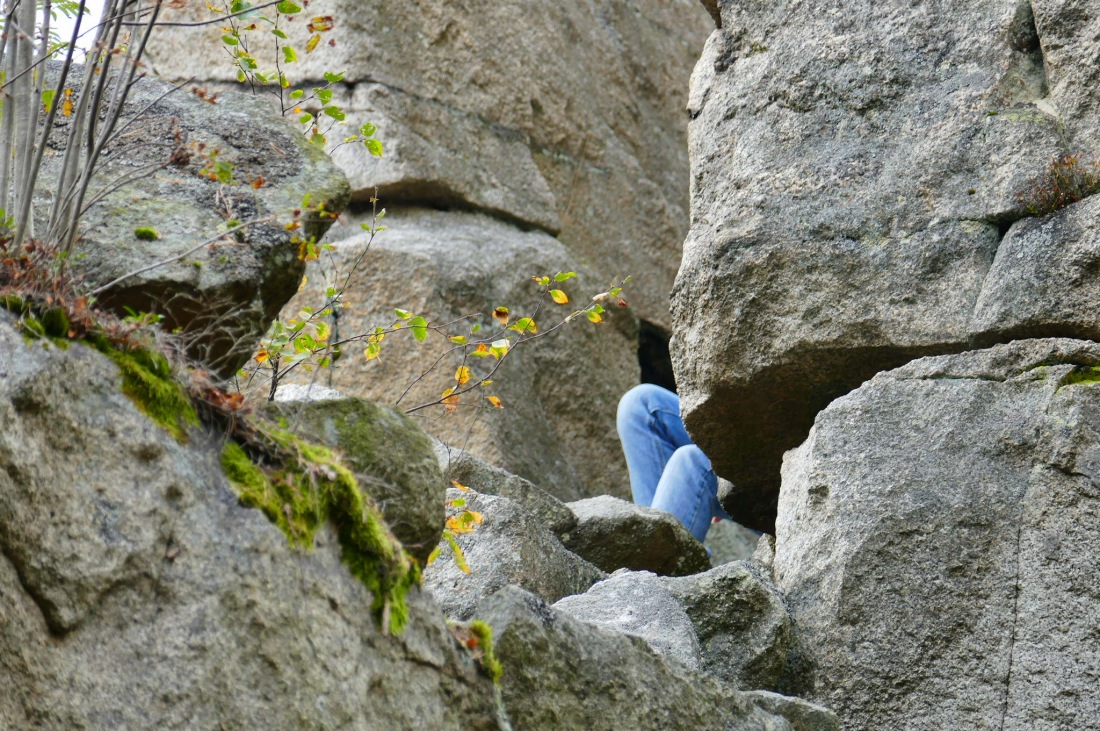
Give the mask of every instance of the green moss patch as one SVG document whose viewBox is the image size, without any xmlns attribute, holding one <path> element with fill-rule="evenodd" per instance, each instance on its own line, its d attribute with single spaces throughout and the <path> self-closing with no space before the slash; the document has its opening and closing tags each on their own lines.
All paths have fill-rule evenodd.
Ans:
<svg viewBox="0 0 1100 731">
<path fill-rule="evenodd" d="M 1078 366 L 1061 380 L 1059 387 L 1084 384 L 1091 384 L 1100 383 L 1100 366 Z"/>
<path fill-rule="evenodd" d="M 499 682 L 503 674 L 503 666 L 495 654 L 493 642 L 492 629 L 488 623 L 480 620 L 475 620 L 470 624 L 469 629 L 471 633 L 476 639 L 481 652 L 480 663 L 495 684 Z"/>
<path fill-rule="evenodd" d="M 120 369 L 123 379 L 123 392 L 148 416 L 165 429 L 181 444 L 187 441 L 187 427 L 199 425 L 199 419 L 193 404 L 182 385 L 174 379 L 170 365 L 165 355 L 146 349 L 124 350 L 113 344 L 103 335 L 89 337 L 88 344 L 112 360 Z"/>
<path fill-rule="evenodd" d="M 406 593 L 421 580 L 419 568 L 388 530 L 376 506 L 362 492 L 354 475 L 326 448 L 303 440 L 284 430 L 272 429 L 264 432 L 264 437 L 272 442 L 272 453 L 292 456 L 279 459 L 280 464 L 261 465 L 237 441 L 228 441 L 222 451 L 221 464 L 242 504 L 259 509 L 284 533 L 291 545 L 306 550 L 313 549 L 315 531 L 327 521 L 335 526 L 342 549 L 342 560 L 356 578 L 373 593 L 372 609 L 385 632 L 401 633 L 408 620 Z"/>
</svg>

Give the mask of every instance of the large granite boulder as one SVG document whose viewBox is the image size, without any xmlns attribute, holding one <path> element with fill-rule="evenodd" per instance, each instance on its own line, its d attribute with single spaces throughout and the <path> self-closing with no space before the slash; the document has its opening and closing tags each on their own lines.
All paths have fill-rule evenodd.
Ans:
<svg viewBox="0 0 1100 731">
<path fill-rule="evenodd" d="M 424 584 L 434 595 L 448 616 L 462 620 L 472 619 L 479 603 L 487 597 L 509 585 L 516 585 L 551 603 L 566 596 L 585 592 L 595 583 L 607 577 L 603 571 L 565 548 L 549 529 L 519 504 L 507 498 L 453 489 L 447 489 L 448 517 L 457 517 L 468 511 L 476 513 L 483 522 L 470 524 L 470 532 L 460 532 L 454 537 L 461 550 L 468 572 L 463 570 L 447 541 L 440 544 L 440 555 L 424 572 Z"/>
<path fill-rule="evenodd" d="M 85 729 L 250 728 L 295 729 L 375 728 L 496 729 L 491 680 L 453 638 L 438 606 L 415 587 L 408 596 L 410 617 L 403 634 L 386 636 L 373 619 L 371 594 L 344 566 L 335 530 L 320 530 L 313 552 L 296 551 L 260 511 L 241 507 L 219 467 L 219 441 L 194 430 L 186 446 L 143 414 L 122 391 L 118 369 L 107 358 L 78 343 L 65 348 L 41 341 L 28 343 L 5 322 L 0 324 L 0 573 L 0 728 Z"/>
<path fill-rule="evenodd" d="M 501 684 L 501 698 L 515 729 L 554 729 L 558 731 L 590 731 L 594 729 L 634 729 L 641 731 L 691 728 L 705 731 L 787 731 L 793 728 L 783 717 L 766 712 L 733 687 L 664 660 L 641 639 L 587 624 L 560 612 L 538 598 L 515 587 L 508 587 L 489 598 L 479 609 L 479 615 L 494 627 L 495 651 L 504 668 Z"/>
<path fill-rule="evenodd" d="M 469 335 L 471 324 L 480 324 L 483 335 L 497 325 L 490 315 L 498 305 L 510 308 L 513 319 L 532 314 L 543 333 L 609 285 L 576 261 L 562 243 L 540 231 L 523 231 L 484 214 L 398 209 L 383 219 L 389 228 L 370 243 L 369 234 L 351 226 L 359 233 L 333 242 L 333 248 L 310 266 L 307 283 L 289 304 L 287 313 L 296 313 L 304 307 L 321 308 L 329 285 L 341 286 L 358 262 L 346 298 L 349 303 L 331 323 L 336 340 L 394 324 L 396 307 L 424 316 L 434 324 L 445 324 L 477 313 L 445 333 Z M 493 386 L 462 397 L 453 414 L 438 406 L 414 414 L 424 428 L 443 440 L 546 488 L 560 499 L 570 500 L 602 493 L 629 496 L 627 470 L 614 426 L 618 398 L 638 381 L 637 332 L 627 310 L 609 308 L 607 321 L 596 326 L 582 317 L 509 355 L 492 378 Z M 408 409 L 437 400 L 445 389 L 456 385 L 454 375 L 463 361 L 461 352 L 442 334 L 432 331 L 420 346 L 409 332 L 386 335 L 379 358 L 366 361 L 363 342 L 350 342 L 333 368 L 317 373 L 296 372 L 291 378 L 333 387 L 339 391 Z M 530 277 L 552 275 L 561 271 L 577 271 L 578 277 L 560 284 L 572 301 L 564 306 L 544 301 L 536 315 L 538 288 Z M 485 375 L 497 364 L 493 358 L 470 358 L 465 363 L 478 375 Z M 486 399 L 489 394 L 499 396 L 504 409 L 494 409 Z"/>
<path fill-rule="evenodd" d="M 963 0 L 932 6 L 899 0 L 848 0 L 828 9 L 809 3 L 720 3 L 722 27 L 713 33 L 691 79 L 689 140 L 692 169 L 692 220 L 673 297 L 673 356 L 686 425 L 717 471 L 737 486 L 724 501 L 727 512 L 744 524 L 769 531 L 773 521 L 782 453 L 803 441 L 818 411 L 877 372 L 925 355 L 965 350 L 979 333 L 1002 341 L 1018 331 L 1034 335 L 1034 287 L 1024 286 L 1026 310 L 1000 313 L 996 286 L 1035 269 L 1029 258 L 997 253 L 1003 233 L 1026 214 L 1027 190 L 1054 156 L 1075 152 L 1090 158 L 1100 152 L 1099 91 L 1086 81 L 1095 74 L 1095 33 L 1081 2 Z M 1016 247 L 1053 235 L 1049 249 L 1075 242 L 1080 226 L 1058 225 L 1015 231 Z M 1068 334 L 1084 318 L 1063 306 L 1046 320 L 1045 334 Z M 1059 305 L 1072 299 L 1073 277 L 1055 284 Z M 987 280 L 995 254 L 1002 272 Z M 981 298 L 978 322 L 971 318 Z"/>
<path fill-rule="evenodd" d="M 798 646 L 784 688 L 834 708 L 850 729 L 1035 728 L 1097 728 L 1100 700 L 1095 692 L 1100 643 L 1096 628 L 1100 554 L 1100 345 L 1075 339 L 1024 340 L 964 354 L 922 359 L 878 376 L 820 413 L 807 441 L 785 458 L 777 528 L 775 576 L 796 624 Z"/>
<path fill-rule="evenodd" d="M 130 90 L 123 117 L 124 128 L 107 147 L 85 202 L 91 204 L 81 218 L 80 239 L 71 262 L 91 290 L 137 271 L 99 294 L 99 302 L 123 315 L 130 310 L 163 314 L 165 329 L 183 328 L 193 354 L 222 375 L 237 372 L 273 319 L 297 289 L 305 269 L 287 228 L 308 193 L 312 203 L 337 213 L 349 202 L 347 179 L 322 150 L 305 139 L 261 99 L 236 91 L 204 99 L 149 77 L 139 79 Z M 72 118 L 58 115 L 36 186 L 40 212 L 48 211 L 56 188 Z M 305 216 L 305 232 L 320 237 L 333 220 Z M 217 180 L 212 173 L 214 161 L 232 167 L 232 182 Z M 228 222 L 262 221 L 219 239 Z M 79 93 L 79 73 L 70 85 Z M 213 245 L 191 250 L 209 239 Z"/>
<path fill-rule="evenodd" d="M 359 148 L 348 145 L 334 151 L 338 163 L 351 177 L 355 199 L 364 203 L 377 189 L 384 205 L 420 203 L 438 207 L 480 210 L 502 219 L 555 234 L 602 279 L 633 273 L 637 286 L 631 301 L 642 317 L 668 329 L 667 293 L 671 288 L 686 227 L 688 173 L 684 108 L 686 79 L 714 22 L 696 0 L 570 0 L 552 3 L 482 0 L 457 5 L 441 0 L 412 3 L 362 3 L 355 0 L 313 0 L 305 14 L 282 26 L 299 47 L 309 35 L 303 26 L 314 16 L 333 16 L 336 26 L 317 50 L 282 68 L 295 83 L 319 84 L 325 70 L 345 72 L 344 81 L 333 88 L 355 127 L 365 121 L 376 123 L 387 154 L 380 161 L 371 159 Z M 173 27 L 162 29 L 149 53 L 158 73 L 169 78 L 232 82 L 236 70 L 222 47 L 218 24 L 201 27 Z M 212 16 L 200 2 L 162 11 L 166 20 L 209 20 Z M 251 43 L 262 68 L 274 67 L 264 43 Z"/>
</svg>

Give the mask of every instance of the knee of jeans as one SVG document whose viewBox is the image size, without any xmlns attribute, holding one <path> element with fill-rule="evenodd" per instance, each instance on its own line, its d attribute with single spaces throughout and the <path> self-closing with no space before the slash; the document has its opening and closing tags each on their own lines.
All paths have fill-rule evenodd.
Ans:
<svg viewBox="0 0 1100 731">
<path fill-rule="evenodd" d="M 639 423 L 648 418 L 651 412 L 653 403 L 661 388 L 652 384 L 640 384 L 632 388 L 621 397 L 618 404 L 616 417 L 618 431 L 622 433 L 625 426 L 635 423 Z"/>
<path fill-rule="evenodd" d="M 703 451 L 697 445 L 691 444 L 679 447 L 674 452 L 670 461 L 685 462 L 693 468 L 701 472 L 708 472 L 712 469 L 710 462 Z"/>
</svg>

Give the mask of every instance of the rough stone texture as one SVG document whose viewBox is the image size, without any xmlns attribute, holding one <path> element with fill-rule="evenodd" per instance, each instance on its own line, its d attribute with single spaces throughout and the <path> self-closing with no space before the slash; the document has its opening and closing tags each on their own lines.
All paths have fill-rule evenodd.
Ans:
<svg viewBox="0 0 1100 731">
<path fill-rule="evenodd" d="M 768 712 L 784 717 L 790 724 L 794 731 L 840 731 L 841 727 L 838 717 L 828 709 L 801 699 L 785 696 L 768 691 L 758 690 L 743 693 L 754 703 Z"/>
<path fill-rule="evenodd" d="M 1100 344 L 1058 339 L 1020 341 L 966 354 L 922 359 L 877 377 L 820 413 L 807 441 L 785 458 L 774 574 L 798 628 L 800 655 L 785 688 L 835 709 L 849 729 L 1100 729 L 1096 667 L 1100 666 L 1100 638 L 1096 630 L 1097 588 L 1100 584 Z"/>
<path fill-rule="evenodd" d="M 671 287 L 686 226 L 688 175 L 684 107 L 686 79 L 714 22 L 696 0 L 572 0 L 550 3 L 490 0 L 363 4 L 357 0 L 313 0 L 308 15 L 334 15 L 333 48 L 323 46 L 284 69 L 293 79 L 319 81 L 324 70 L 346 70 L 346 83 L 337 86 L 353 124 L 375 122 L 387 154 L 377 161 L 351 145 L 336 151 L 337 161 L 352 178 L 356 198 L 365 202 L 377 186 L 384 205 L 419 203 L 451 208 L 471 208 L 560 235 L 575 257 L 606 279 L 633 273 L 637 286 L 630 300 L 642 317 L 668 328 L 667 294 Z M 220 44 L 218 25 L 165 29 L 150 52 L 158 73 L 170 77 L 232 81 L 235 72 Z M 211 17 L 200 3 L 163 13 L 166 19 Z M 306 15 L 287 27 L 293 42 L 304 44 Z M 265 67 L 263 48 L 252 48 Z"/>
<path fill-rule="evenodd" d="M 361 488 L 374 499 L 393 533 L 411 553 L 423 562 L 439 542 L 444 521 L 445 483 L 434 453 L 431 439 L 408 417 L 393 409 L 358 399 L 303 402 L 277 402 L 269 408 L 277 416 L 285 419 L 290 430 L 302 437 L 326 445 L 341 454 L 358 479 Z"/>
<path fill-rule="evenodd" d="M 557 535 L 566 533 L 577 524 L 577 517 L 566 505 L 530 481 L 480 460 L 464 450 L 455 449 L 435 440 L 433 445 L 446 481 L 453 480 L 480 493 L 505 497 L 519 504 L 542 525 Z"/>
<path fill-rule="evenodd" d="M 496 651 L 505 669 L 500 686 L 504 704 L 515 729 L 554 729 L 558 731 L 591 731 L 595 729 L 635 729 L 639 731 L 665 731 L 669 729 L 696 729 L 703 731 L 785 731 L 793 727 L 782 717 L 770 714 L 747 702 L 747 695 L 705 676 L 666 662 L 641 639 L 608 631 L 572 618 L 516 587 L 508 587 L 489 598 L 479 609 L 479 615 L 494 627 Z"/>
<path fill-rule="evenodd" d="M 730 520 L 723 520 L 717 523 L 712 524 L 703 543 L 710 552 L 711 566 L 717 566 L 734 561 L 743 560 L 752 557 L 761 535 Z"/>
<path fill-rule="evenodd" d="M 338 400 L 344 398 L 343 394 L 333 389 L 315 384 L 287 384 L 280 384 L 275 395 L 275 402 L 308 402 Z"/>
<path fill-rule="evenodd" d="M 976 305 L 971 323 L 972 338 L 979 343 L 990 344 L 999 341 L 1032 337 L 1053 337 L 1100 338 L 1100 324 L 1095 305 L 1100 295 L 1100 229 L 1096 220 L 1100 214 L 1100 198 L 1093 197 L 1041 219 L 1027 218 L 1013 225 L 1000 245 Z"/>
<path fill-rule="evenodd" d="M 775 536 L 768 534 L 763 534 L 760 537 L 755 550 L 750 559 L 758 564 L 770 573 L 773 571 L 775 554 Z"/>
<path fill-rule="evenodd" d="M 723 504 L 733 517 L 748 526 L 771 529 L 782 453 L 802 442 L 820 408 L 878 372 L 921 356 L 970 348 L 970 322 L 1003 228 L 1024 214 L 1017 196 L 1057 153 L 1080 152 L 1090 159 L 1100 152 L 1095 75 L 1095 20 L 1082 2 L 967 0 L 913 4 L 903 0 L 848 0 L 826 9 L 816 3 L 721 3 L 722 27 L 711 36 L 693 75 L 689 102 L 692 175 L 692 221 L 673 297 L 673 357 L 687 428 L 721 474 L 738 487 Z M 1003 272 L 989 290 L 1012 278 Z"/>
<path fill-rule="evenodd" d="M 582 318 L 539 341 L 517 348 L 493 377 L 492 389 L 478 389 L 461 399 L 457 412 L 446 414 L 438 406 L 415 414 L 424 428 L 439 438 L 545 487 L 559 498 L 570 500 L 602 493 L 629 496 L 627 471 L 615 430 L 615 414 L 619 396 L 638 382 L 635 329 L 628 310 L 598 326 Z M 579 274 L 561 285 L 575 303 L 584 303 L 608 285 L 574 261 L 560 242 L 539 231 L 524 232 L 485 215 L 406 209 L 391 210 L 385 221 L 388 227 L 363 255 L 369 237 L 364 233 L 334 242 L 335 249 L 310 267 L 308 285 L 289 303 L 288 313 L 306 306 L 321 307 L 329 283 L 341 284 L 353 263 L 364 255 L 347 297 L 351 303 L 332 326 L 340 338 L 392 325 L 397 306 L 443 324 L 478 312 L 484 335 L 494 327 L 491 311 L 499 305 L 510 307 L 513 317 L 534 313 L 538 290 L 529 277 L 573 270 Z M 348 394 L 392 404 L 413 384 L 398 406 L 405 409 L 437 400 L 443 390 L 452 386 L 462 355 L 441 335 L 433 332 L 419 348 L 409 332 L 387 335 L 379 359 L 366 362 L 361 345 L 349 344 L 335 367 L 318 374 L 296 374 L 303 383 L 312 379 Z M 535 319 L 544 332 L 572 311 L 569 307 L 546 303 Z M 469 358 L 467 364 L 477 374 L 487 374 L 497 361 L 490 358 Z M 494 410 L 484 396 L 498 394 L 505 408 Z M 438 368 L 416 384 L 412 381 L 439 361 Z M 447 333 L 469 334 L 469 324 Z"/>
<path fill-rule="evenodd" d="M 190 338 L 193 353 L 225 375 L 233 373 L 247 360 L 253 345 L 296 290 L 305 269 L 285 227 L 307 193 L 330 211 L 339 211 L 348 203 L 348 182 L 329 157 L 308 142 L 264 102 L 238 92 L 222 93 L 214 105 L 181 90 L 167 95 L 172 86 L 147 77 L 134 85 L 125 108 L 127 116 L 141 113 L 107 149 L 86 201 L 121 180 L 129 179 L 82 215 L 82 242 L 78 244 L 75 268 L 93 284 L 105 284 L 124 274 L 182 254 L 224 229 L 226 220 L 248 221 L 274 216 L 274 220 L 241 230 L 236 236 L 126 280 L 101 295 L 100 302 L 125 315 L 124 308 L 164 314 L 166 330 L 180 326 L 196 334 Z M 71 119 L 59 115 L 37 184 L 42 210 L 48 210 L 55 191 Z M 201 174 L 209 159 L 198 151 L 199 144 L 233 166 L 237 184 L 226 186 Z M 189 161 L 149 172 L 141 166 L 166 164 L 181 145 Z M 140 240 L 134 233 L 140 227 L 155 227 L 161 238 L 155 241 Z M 321 236 L 332 220 L 307 225 L 309 233 Z M 263 178 L 259 189 L 248 183 Z"/>
<path fill-rule="evenodd" d="M 624 568 L 640 571 L 650 571 L 660 575 L 681 576 L 707 570 L 711 564 L 705 548 L 669 513 L 633 504 L 611 496 L 599 496 L 567 504 L 578 518 L 578 524 L 561 538 L 565 546 L 605 571 L 611 572 Z"/>
<path fill-rule="evenodd" d="M 451 549 L 445 542 L 441 544 L 441 555 L 425 570 L 424 584 L 434 595 L 448 616 L 464 620 L 473 618 L 478 603 L 507 585 L 517 585 L 550 602 L 568 595 L 582 593 L 606 575 L 595 566 L 567 550 L 551 532 L 518 504 L 506 498 L 461 491 L 452 488 L 447 491 L 448 500 L 465 499 L 463 507 L 448 507 L 449 516 L 467 510 L 480 513 L 484 521 L 471 532 L 458 534 L 457 539 L 470 570 L 468 575 L 459 569 Z"/>
<path fill-rule="evenodd" d="M 665 579 L 665 586 L 682 605 L 689 616 L 702 649 L 703 668 L 711 674 L 740 688 L 772 690 L 778 687 L 791 648 L 792 622 L 781 596 L 766 573 L 752 562 L 743 561 L 723 565 L 710 571 L 690 577 Z"/>
<path fill-rule="evenodd" d="M 410 625 L 401 637 L 384 637 L 370 615 L 370 594 L 344 568 L 333 531 L 322 530 L 313 553 L 297 553 L 259 511 L 242 508 L 229 490 L 218 464 L 218 446 L 194 432 L 192 445 L 182 446 L 146 417 L 121 392 L 117 370 L 106 358 L 78 344 L 66 349 L 30 343 L 4 324 L 0 325 L 0 575 L 0 727 L 7 729 L 116 729 L 125 730 L 206 728 L 333 729 L 372 728 L 494 729 L 491 684 L 452 638 L 436 605 L 427 594 L 412 592 Z"/>
<path fill-rule="evenodd" d="M 567 614 L 578 620 L 612 631 L 642 638 L 657 653 L 695 671 L 701 668 L 700 647 L 691 621 L 679 602 L 663 584 L 661 578 L 650 572 L 633 572 L 623 568 L 594 585 L 584 594 L 566 597 L 553 604 L 554 609 Z"/>
</svg>

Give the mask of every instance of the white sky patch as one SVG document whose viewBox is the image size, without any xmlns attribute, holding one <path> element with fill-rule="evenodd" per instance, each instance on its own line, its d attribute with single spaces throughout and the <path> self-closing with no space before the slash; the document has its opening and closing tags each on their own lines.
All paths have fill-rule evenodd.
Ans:
<svg viewBox="0 0 1100 731">
<path fill-rule="evenodd" d="M 81 36 L 77 42 L 77 46 L 85 52 L 95 39 L 95 26 L 99 21 L 103 6 L 103 0 L 86 0 L 86 13 L 81 24 Z M 55 12 L 56 17 L 51 20 L 51 26 L 62 40 L 70 40 L 76 19 L 68 17 L 59 12 Z M 83 57 L 78 54 L 77 61 Z"/>
</svg>

